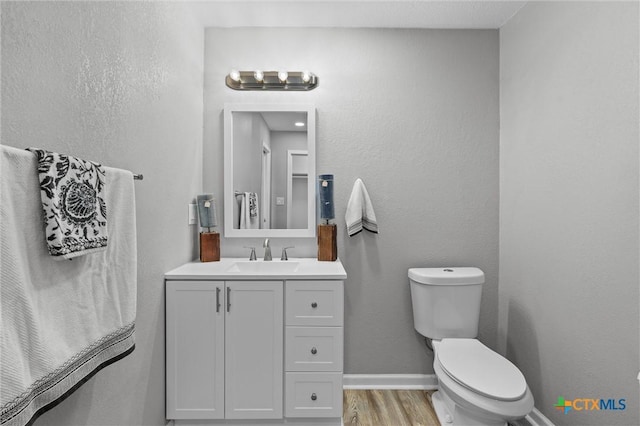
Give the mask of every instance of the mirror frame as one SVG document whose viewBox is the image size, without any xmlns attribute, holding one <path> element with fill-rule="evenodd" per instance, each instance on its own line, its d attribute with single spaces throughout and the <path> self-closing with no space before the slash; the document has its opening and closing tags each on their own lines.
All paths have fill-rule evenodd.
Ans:
<svg viewBox="0 0 640 426">
<path fill-rule="evenodd" d="M 294 238 L 313 238 L 316 234 L 316 110 L 313 105 L 305 104 L 225 104 L 224 109 L 224 235 L 228 238 L 269 238 L 273 237 Z M 307 120 L 308 180 L 308 197 L 307 228 L 295 229 L 234 229 L 233 205 L 236 201 L 233 186 L 233 169 L 234 165 L 233 142 L 233 112 L 307 112 Z"/>
</svg>

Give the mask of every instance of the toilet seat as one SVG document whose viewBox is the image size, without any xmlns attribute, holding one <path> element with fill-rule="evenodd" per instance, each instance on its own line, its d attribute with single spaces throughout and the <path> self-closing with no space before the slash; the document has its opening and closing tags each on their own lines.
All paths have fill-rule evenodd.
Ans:
<svg viewBox="0 0 640 426">
<path fill-rule="evenodd" d="M 525 378 L 516 366 L 475 339 L 443 339 L 438 346 L 437 355 L 438 360 L 443 370 L 449 377 L 462 386 L 483 396 L 502 401 L 514 401 L 520 399 L 525 395 L 527 388 Z"/>
</svg>

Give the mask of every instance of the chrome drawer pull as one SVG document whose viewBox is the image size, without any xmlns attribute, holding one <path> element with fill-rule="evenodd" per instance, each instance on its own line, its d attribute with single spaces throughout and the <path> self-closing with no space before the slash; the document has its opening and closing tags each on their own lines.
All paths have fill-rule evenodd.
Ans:
<svg viewBox="0 0 640 426">
<path fill-rule="evenodd" d="M 317 308 L 317 306 L 318 306 L 316 302 L 312 302 L 311 305 L 312 308 Z"/>
<path fill-rule="evenodd" d="M 311 350 L 311 354 L 315 355 L 316 353 L 317 355 L 317 350 L 314 346 Z"/>
<path fill-rule="evenodd" d="M 317 397 L 315 393 L 312 393 L 311 398 L 312 402 L 313 401 L 317 400 Z"/>
</svg>

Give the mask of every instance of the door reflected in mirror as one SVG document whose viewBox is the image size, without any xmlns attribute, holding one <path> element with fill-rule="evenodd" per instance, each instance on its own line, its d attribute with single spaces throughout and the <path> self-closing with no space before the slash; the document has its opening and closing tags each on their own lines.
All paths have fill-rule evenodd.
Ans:
<svg viewBox="0 0 640 426">
<path fill-rule="evenodd" d="M 225 112 L 225 236 L 230 237 L 313 237 L 315 233 L 315 108 L 306 106 L 250 105 L 227 105 Z"/>
</svg>

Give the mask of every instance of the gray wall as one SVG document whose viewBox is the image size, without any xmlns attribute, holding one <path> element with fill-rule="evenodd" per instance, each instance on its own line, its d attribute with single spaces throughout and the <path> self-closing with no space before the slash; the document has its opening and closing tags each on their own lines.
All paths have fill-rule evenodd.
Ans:
<svg viewBox="0 0 640 426">
<path fill-rule="evenodd" d="M 146 2 L 2 2 L 2 123 L 2 144 L 18 147 L 35 146 L 66 153 L 144 174 L 144 180 L 136 183 L 138 262 L 138 282 L 136 348 L 133 354 L 101 371 L 63 402 L 40 418 L 35 425 L 164 425 L 164 294 L 163 273 L 195 257 L 193 228 L 187 226 L 187 205 L 202 188 L 202 154 L 203 30 L 177 4 Z"/>
<path fill-rule="evenodd" d="M 500 292 L 499 338 L 501 350 L 524 372 L 539 409 L 556 424 L 640 424 L 638 400 L 639 324 L 638 220 L 639 216 L 638 87 L 638 3 L 585 2 L 529 3 L 500 30 Z M 626 398 L 626 411 L 558 412 L 553 406 L 559 398 Z"/>
<path fill-rule="evenodd" d="M 420 336 L 414 331 L 407 274 L 409 267 L 479 266 L 487 276 L 481 315 L 480 339 L 495 348 L 497 331 L 498 225 L 498 97 L 499 38 L 496 30 L 296 29 L 206 29 L 205 58 L 204 189 L 220 198 L 223 192 L 223 142 L 222 113 L 225 102 L 315 103 L 317 110 L 317 174 L 334 173 L 339 255 L 349 275 L 345 283 L 345 373 L 432 373 L 432 360 Z M 239 92 L 226 88 L 224 78 L 232 68 L 243 70 L 264 69 L 310 70 L 319 76 L 319 88 L 307 93 Z M 355 178 L 363 178 L 372 200 L 380 227 L 380 235 L 363 233 L 351 238 L 346 235 L 344 213 Z M 290 240 L 272 239 L 271 245 L 275 254 L 284 244 L 297 246 L 288 252 L 290 256 L 317 256 L 315 238 Z M 246 245 L 260 246 L 261 240 L 221 238 L 222 256 L 248 256 Z"/>
</svg>

